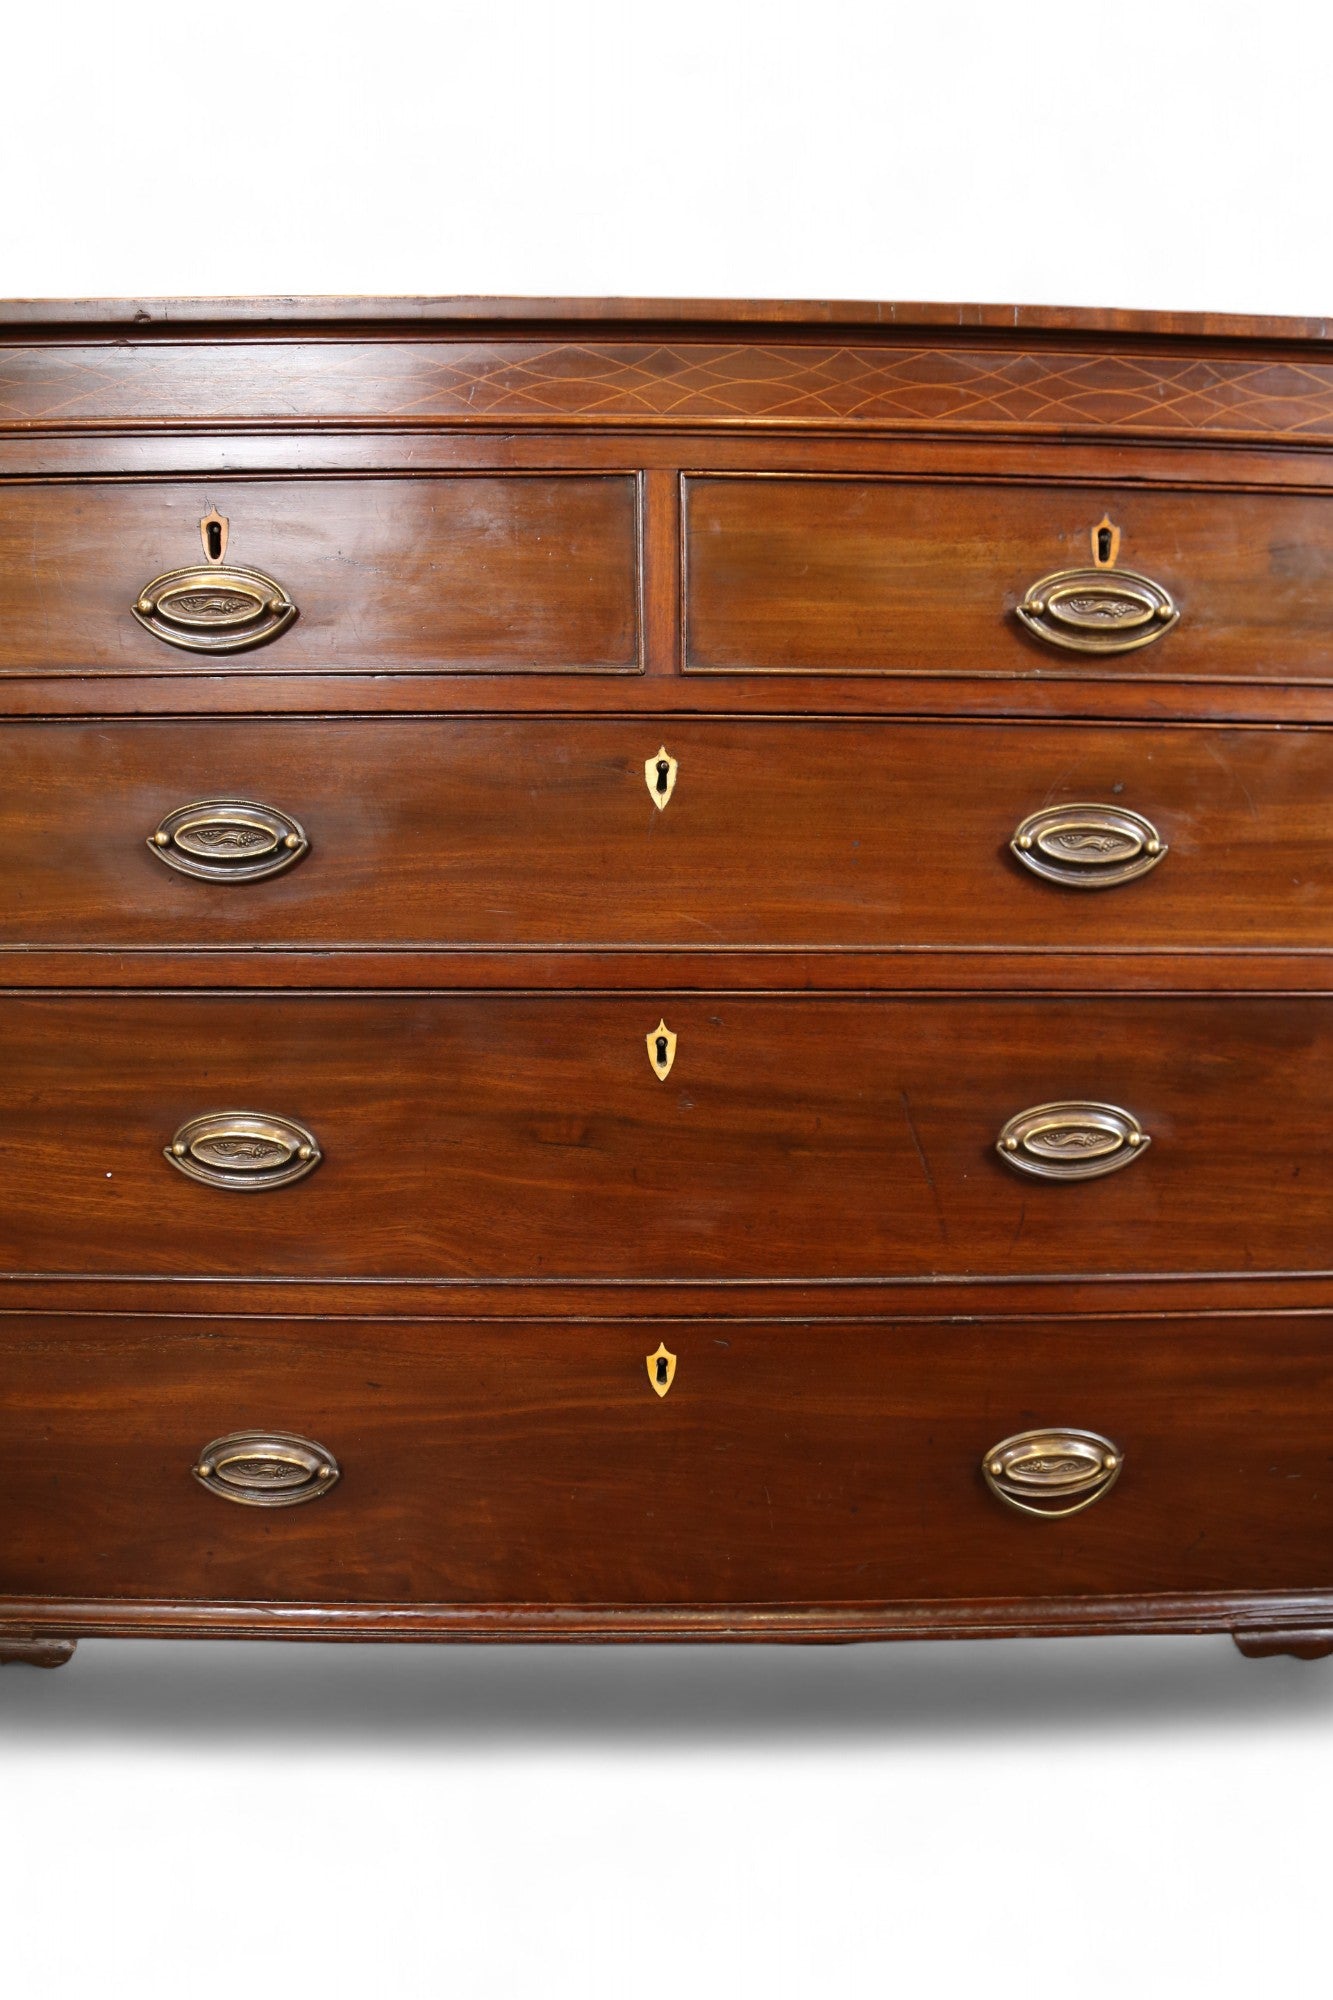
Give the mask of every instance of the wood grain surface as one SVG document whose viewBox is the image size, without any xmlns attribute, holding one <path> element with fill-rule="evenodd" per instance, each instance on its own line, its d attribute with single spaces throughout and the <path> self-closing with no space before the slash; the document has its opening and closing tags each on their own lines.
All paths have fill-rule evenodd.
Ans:
<svg viewBox="0 0 1333 2000">
<path fill-rule="evenodd" d="M 1333 1167 L 1323 1136 L 1333 1118 L 1333 1003 L 1284 999 L 1051 1001 L 516 995 L 37 997 L 0 1001 L 0 1264 L 10 1271 L 184 1275 L 649 1281 L 1329 1273 L 1327 1225 Z M 241 1193 L 192 1183 L 161 1156 L 180 1125 L 199 1114 L 231 1110 L 278 1114 L 312 1128 L 326 1157 L 311 1178 L 274 1191 Z M 1070 1099 L 1122 1105 L 1151 1135 L 1142 1158 L 1106 1178 L 1064 1185 L 1016 1173 L 994 1151 L 1005 1121 L 1030 1107 Z M 663 1016 L 679 1043 L 665 1083 L 651 1069 L 645 1039 Z"/>
<path fill-rule="evenodd" d="M 935 1330 L 771 1325 L 455 1326 L 148 1319 L 115 1324 L 57 1319 L 6 1321 L 0 1331 L 7 1390 L 0 1412 L 1 1589 L 5 1596 L 101 1597 L 537 1605 L 823 1605 L 1176 1592 L 1329 1590 L 1333 1495 L 1326 1476 L 1332 1410 L 1327 1320 L 1122 1326 L 976 1325 Z M 1009 1510 L 985 1489 L 979 1460 L 1002 1437 L 1043 1424 L 1098 1429 L 1124 1453 L 1124 1474 L 1110 1492 L 1072 1520 L 1034 1520 Z M 199 1450 L 222 1433 L 259 1427 L 313 1437 L 335 1454 L 343 1476 L 326 1498 L 282 1510 L 239 1507 L 202 1490 L 189 1474 Z M 675 1382 L 665 1399 L 652 1393 L 644 1360 L 661 1340 L 678 1356 Z"/>
<path fill-rule="evenodd" d="M 1330 749 L 1333 720 L 1333 327 L 1324 321 L 851 303 L 299 299 L 9 302 L 0 320 L 0 1658 L 63 1658 L 82 1633 L 501 1638 L 840 1638 L 1127 1630 L 1234 1631 L 1247 1654 L 1326 1652 L 1333 1626 L 1326 1482 L 1333 1356 Z M 300 615 L 264 648 L 205 658 L 151 637 L 130 609 L 154 576 L 200 561 L 200 516 L 228 517 L 227 561 L 274 576 Z M 1119 563 L 1169 590 L 1180 620 L 1140 652 L 1078 655 L 1039 644 L 1015 613 L 1039 577 L 1086 564 L 1103 514 L 1120 529 Z M 1073 802 L 1142 813 L 1170 850 L 1141 880 L 1092 895 L 1034 880 L 1008 846 L 1026 814 Z M 253 799 L 294 817 L 311 847 L 290 871 L 244 886 L 173 874 L 147 845 L 164 814 L 203 798 Z M 1125 1456 L 1117 1486 L 1077 1520 L 1025 1520 L 987 1492 L 979 1461 L 1003 1436 L 1047 1425 L 1104 1432 Z M 266 1194 L 199 1186 L 163 1156 L 184 1120 L 239 1109 L 304 1121 L 324 1154 L 312 1175 Z M 1152 1141 L 1124 1171 L 1067 1186 L 1017 1175 L 994 1148 L 1013 1113 L 1066 1098 L 1121 1105 Z M 317 1504 L 275 1511 L 227 1505 L 189 1475 L 209 1439 L 250 1427 L 298 1432 L 334 1452 L 343 1477 Z M 661 745 L 679 767 L 664 813 L 644 779 Z M 648 1062 L 658 1021 L 677 1041 L 665 1082 Z M 661 1341 L 677 1360 L 665 1398 L 645 1365 Z"/>
<path fill-rule="evenodd" d="M 1031 586 L 1051 573 L 1091 566 L 1091 532 L 1107 510 L 1098 496 L 1079 489 L 996 490 L 966 483 L 930 486 L 868 479 L 692 478 L 686 488 L 687 671 L 734 672 L 1012 674 L 1020 660 L 1084 678 L 1329 679 L 1328 627 L 1333 611 L 1333 506 L 1327 496 L 1115 494 L 1112 507 L 1121 535 L 1118 565 L 1162 585 L 1181 611 L 1178 624 L 1150 645 L 1131 653 L 1073 654 L 1045 644 L 1025 631 L 1015 612 Z"/>
<path fill-rule="evenodd" d="M 1134 728 L 700 720 L 650 716 L 635 720 L 180 721 L 90 725 L 14 724 L 0 731 L 0 949 L 379 949 L 697 952 L 870 950 L 898 954 L 1011 950 L 1096 957 L 1121 951 L 1296 950 L 1326 954 L 1333 939 L 1333 736 L 1322 730 Z M 1009 851 L 1018 822 L 1037 808 L 1078 801 L 1137 808 L 1170 849 L 1153 873 L 1105 892 L 1074 891 L 1034 877 Z M 176 872 L 149 851 L 149 838 L 167 812 L 196 800 L 253 800 L 290 813 L 311 839 L 311 853 L 287 873 L 249 883 L 211 882 Z M 657 810 L 644 770 L 665 746 L 680 769 L 667 809 Z"/>
<path fill-rule="evenodd" d="M 19 484 L 3 489 L 0 523 L 0 673 L 154 672 L 189 677 L 219 664 L 164 642 L 135 621 L 130 607 L 155 576 L 204 559 L 198 523 L 214 508 L 229 520 L 226 561 L 273 576 L 299 607 L 297 621 L 262 648 L 223 657 L 225 673 L 387 668 L 441 672 L 634 672 L 638 668 L 637 495 L 632 476 L 474 477 L 407 480 L 153 483 Z"/>
</svg>

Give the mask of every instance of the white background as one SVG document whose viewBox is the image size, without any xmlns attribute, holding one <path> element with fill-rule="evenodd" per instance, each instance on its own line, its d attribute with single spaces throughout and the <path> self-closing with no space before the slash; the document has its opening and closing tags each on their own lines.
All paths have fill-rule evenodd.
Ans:
<svg viewBox="0 0 1333 2000">
<path fill-rule="evenodd" d="M 7 1994 L 327 1996 L 455 1992 L 469 2000 L 876 1993 L 1105 1996 L 1327 1989 L 1328 1800 L 1333 1779 L 1333 1665 L 1247 1664 L 1221 1639 L 809 1651 L 502 1651 L 85 1645 L 69 1669 L 0 1676 L 0 1976 Z M 456 5 L 120 0 L 11 10 L 0 35 L 0 292 L 10 295 L 401 291 L 923 298 L 1333 314 L 1329 152 L 1332 34 L 1326 8 L 1290 4 L 847 4 L 847 0 L 661 0 L 654 8 L 513 0 Z"/>
</svg>

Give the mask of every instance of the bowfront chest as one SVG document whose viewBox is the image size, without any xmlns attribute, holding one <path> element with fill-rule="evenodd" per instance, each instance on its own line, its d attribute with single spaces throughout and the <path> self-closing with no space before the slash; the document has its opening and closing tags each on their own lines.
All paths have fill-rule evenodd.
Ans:
<svg viewBox="0 0 1333 2000">
<path fill-rule="evenodd" d="M 1247 1653 L 1333 1651 L 1333 331 L 1315 323 L 979 308 L 486 300 L 198 301 L 0 306 L 0 1658 L 58 1664 L 83 1634 L 449 1639 L 838 1639 L 1116 1631 L 1231 1632 Z"/>
</svg>

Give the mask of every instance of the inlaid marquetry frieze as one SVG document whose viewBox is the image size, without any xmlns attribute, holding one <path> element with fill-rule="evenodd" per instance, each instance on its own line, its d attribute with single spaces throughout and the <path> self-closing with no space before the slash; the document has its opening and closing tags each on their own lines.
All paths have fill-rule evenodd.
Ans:
<svg viewBox="0 0 1333 2000">
<path fill-rule="evenodd" d="M 1239 354 L 1096 352 L 1076 349 L 810 342 L 442 340 L 409 336 L 401 339 L 315 341 L 301 337 L 246 344 L 250 365 L 230 371 L 201 365 L 201 341 L 16 343 L 0 348 L 0 427 L 114 425 L 149 417 L 156 423 L 372 424 L 608 422 L 651 425 L 755 423 L 1063 433 L 1097 431 L 1144 435 L 1333 439 L 1333 365 Z"/>
</svg>

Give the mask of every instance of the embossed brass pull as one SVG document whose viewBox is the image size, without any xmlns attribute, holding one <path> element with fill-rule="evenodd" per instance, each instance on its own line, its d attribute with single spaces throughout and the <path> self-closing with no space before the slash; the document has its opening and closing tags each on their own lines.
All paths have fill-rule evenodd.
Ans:
<svg viewBox="0 0 1333 2000">
<path fill-rule="evenodd" d="M 302 826 L 283 812 L 247 800 L 213 799 L 182 806 L 167 814 L 147 840 L 150 850 L 169 867 L 192 876 L 215 881 L 249 882 L 280 873 L 301 859 L 310 845 Z"/>
<path fill-rule="evenodd" d="M 165 1150 L 165 1157 L 185 1175 L 212 1186 L 247 1191 L 270 1189 L 296 1181 L 313 1172 L 323 1158 L 313 1133 L 295 1121 L 262 1113 L 228 1111 L 203 1114 L 182 1124 Z"/>
<path fill-rule="evenodd" d="M 1032 584 L 1018 608 L 1018 616 L 1026 628 L 1045 643 L 1064 649 L 1102 654 L 1120 654 L 1143 647 L 1162 637 L 1180 616 L 1168 592 L 1153 580 L 1134 571 L 1116 567 L 1122 531 L 1105 516 L 1090 533 L 1093 567 L 1057 571 Z"/>
<path fill-rule="evenodd" d="M 1039 1518 L 1065 1518 L 1083 1511 L 1110 1490 L 1119 1476 L 1124 1456 L 1105 1436 L 1083 1430 L 1039 1430 L 1014 1435 L 993 1447 L 982 1461 L 982 1473 L 991 1491 L 1008 1506 Z"/>
<path fill-rule="evenodd" d="M 322 1445 L 294 1435 L 253 1430 L 235 1433 L 213 1441 L 205 1448 L 192 1468 L 194 1478 L 209 1491 L 239 1504 L 262 1507 L 281 1507 L 301 1504 L 329 1492 L 341 1474 L 334 1456 Z"/>
<path fill-rule="evenodd" d="M 1076 803 L 1046 808 L 1023 819 L 1014 834 L 1010 848 L 1023 866 L 1045 879 L 1075 888 L 1105 889 L 1131 880 L 1153 869 L 1169 850 L 1149 820 L 1122 807 L 1088 803 Z"/>
<path fill-rule="evenodd" d="M 277 636 L 297 616 L 297 607 L 282 586 L 264 572 L 224 565 L 228 523 L 214 511 L 199 523 L 206 561 L 202 564 L 175 569 L 157 576 L 141 591 L 132 608 L 135 618 L 150 632 L 167 643 L 196 652 L 233 653 L 261 645 Z"/>
<path fill-rule="evenodd" d="M 1083 1180 L 1107 1174 L 1130 1164 L 1144 1153 L 1152 1141 L 1133 1115 L 1115 1106 L 1089 1102 L 1064 1102 L 1039 1105 L 1014 1116 L 1005 1125 L 996 1143 L 1000 1156 L 1010 1167 L 1035 1176 L 1060 1180 Z"/>
</svg>

